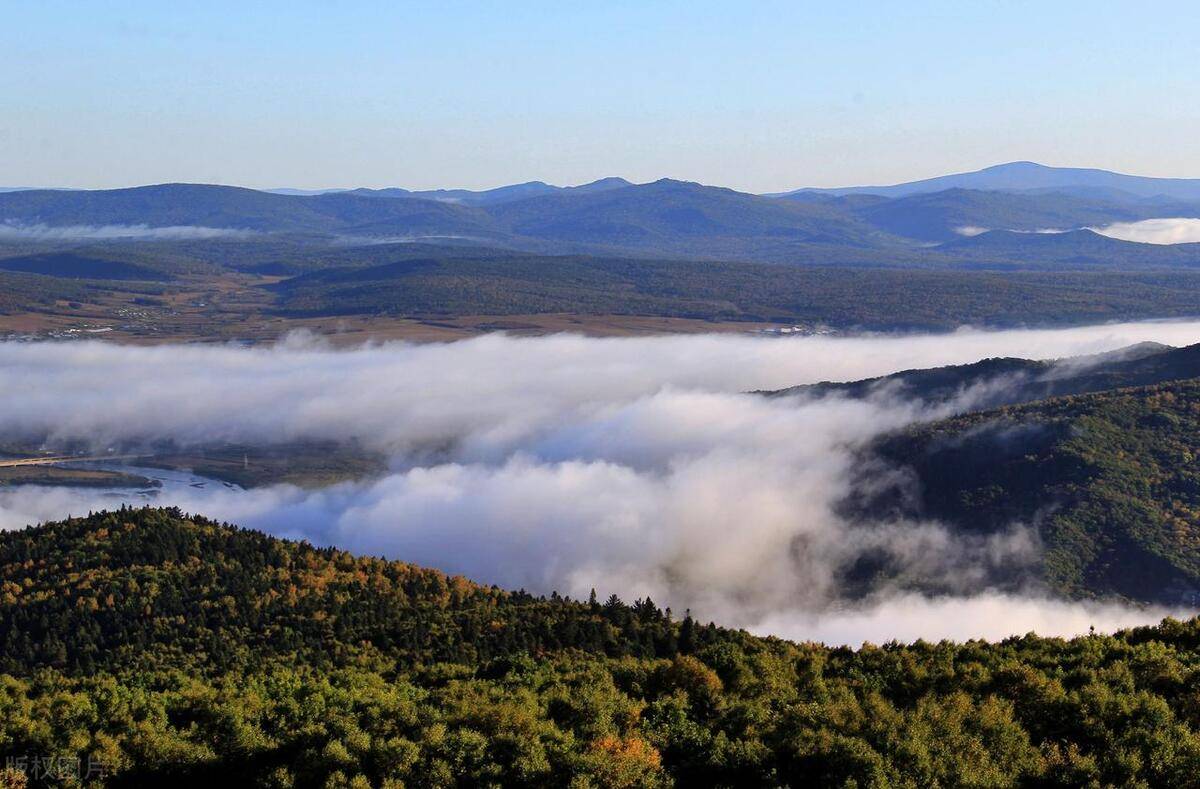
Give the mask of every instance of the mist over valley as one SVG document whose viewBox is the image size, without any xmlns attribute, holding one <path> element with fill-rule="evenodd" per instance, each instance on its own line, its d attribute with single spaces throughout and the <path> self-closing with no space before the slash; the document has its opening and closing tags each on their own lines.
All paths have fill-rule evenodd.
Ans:
<svg viewBox="0 0 1200 789">
<path fill-rule="evenodd" d="M 0 789 L 245 786 L 278 789 L 669 789 L 673 787 L 1197 787 L 1200 774 L 1200 172 L 1194 3 L 1114 4 L 750 3 L 229 3 L 115 3 L 7 3 L 0 30 L 0 683 Z"/>
</svg>

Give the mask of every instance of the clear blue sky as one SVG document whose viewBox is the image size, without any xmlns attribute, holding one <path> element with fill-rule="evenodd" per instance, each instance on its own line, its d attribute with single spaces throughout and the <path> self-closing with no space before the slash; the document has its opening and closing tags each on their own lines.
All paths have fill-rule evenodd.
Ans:
<svg viewBox="0 0 1200 789">
<path fill-rule="evenodd" d="M 406 186 L 478 188 L 534 179 L 569 185 L 615 174 L 642 181 L 668 176 L 761 192 L 795 187 L 893 182 L 1019 159 L 1157 175 L 1200 176 L 1200 4 L 1193 2 L 611 2 L 290 0 L 286 2 L 0 0 L 0 185 L 103 187 L 167 181 L 223 182 L 258 187 Z"/>
</svg>

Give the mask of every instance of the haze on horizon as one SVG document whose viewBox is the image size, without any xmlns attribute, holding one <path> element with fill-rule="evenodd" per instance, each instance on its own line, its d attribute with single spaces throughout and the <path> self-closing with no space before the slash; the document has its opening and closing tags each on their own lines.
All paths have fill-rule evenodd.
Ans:
<svg viewBox="0 0 1200 789">
<path fill-rule="evenodd" d="M 669 176 L 753 192 L 900 182 L 1020 160 L 1168 177 L 1200 176 L 1192 142 L 1200 131 L 1200 110 L 1181 99 L 1200 88 L 1190 41 L 1200 10 L 1182 2 L 1162 3 L 1154 10 L 1067 2 L 1048 7 L 1025 2 L 971 6 L 938 2 L 909 3 L 902 16 L 880 1 L 842 9 L 772 2 L 613 4 L 584 8 L 541 2 L 386 5 L 369 2 L 170 5 L 128 0 L 92 7 L 58 1 L 9 5 L 0 38 L 9 65 L 0 75 L 0 185 L 101 188 L 176 181 L 227 183 L 259 188 L 387 187 L 480 189 L 536 179 L 567 186 L 617 174 L 639 183 Z"/>
</svg>

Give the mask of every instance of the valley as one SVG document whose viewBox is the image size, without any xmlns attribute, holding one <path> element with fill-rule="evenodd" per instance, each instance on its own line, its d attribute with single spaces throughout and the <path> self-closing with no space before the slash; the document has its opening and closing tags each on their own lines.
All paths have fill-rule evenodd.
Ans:
<svg viewBox="0 0 1200 789">
<path fill-rule="evenodd" d="M 768 331 L 784 325 L 780 322 L 627 314 L 598 314 L 563 312 L 404 316 L 355 312 L 307 317 L 280 314 L 277 297 L 268 289 L 282 278 L 234 274 L 173 283 L 173 289 L 148 297 L 135 290 L 123 290 L 98 281 L 77 295 L 80 300 L 52 299 L 49 303 L 24 305 L 7 313 L 0 312 L 0 336 L 11 341 L 63 340 L 99 340 L 135 344 L 236 342 L 250 344 L 276 342 L 292 332 L 312 332 L 337 345 L 352 345 L 370 341 L 402 340 L 416 342 L 452 341 L 499 330 L 529 336 L 575 331 L 590 336 L 631 336 L 653 334 Z"/>
<path fill-rule="evenodd" d="M 837 331 L 950 331 L 964 325 L 989 327 L 1056 326 L 1197 315 L 1200 300 L 1200 243 L 1178 243 L 1194 219 L 1162 219 L 1200 214 L 1200 202 L 1189 191 L 1145 197 L 1153 178 L 1130 191 L 1096 189 L 1071 171 L 1007 164 L 988 176 L 1009 178 L 1002 189 L 966 176 L 943 189 L 900 194 L 800 192 L 765 196 L 668 179 L 640 185 L 609 178 L 598 188 L 533 187 L 482 193 L 455 193 L 454 202 L 404 190 L 296 195 L 200 184 L 171 184 L 92 192 L 34 190 L 0 193 L 0 332 L 11 338 L 98 338 L 123 342 L 271 342 L 294 330 L 310 330 L 340 344 L 389 339 L 452 340 L 497 330 L 536 335 L 568 330 L 599 336 L 706 331 L 756 331 L 784 326 Z M 1165 224 L 1169 243 L 1134 242 L 1103 233 L 1142 222 Z"/>
<path fill-rule="evenodd" d="M 1200 221 L 1195 4 L 849 3 L 230 3 L 116 3 L 6 3 L 0 112 L 0 788 L 512 789 L 999 789 L 1200 787 Z"/>
</svg>

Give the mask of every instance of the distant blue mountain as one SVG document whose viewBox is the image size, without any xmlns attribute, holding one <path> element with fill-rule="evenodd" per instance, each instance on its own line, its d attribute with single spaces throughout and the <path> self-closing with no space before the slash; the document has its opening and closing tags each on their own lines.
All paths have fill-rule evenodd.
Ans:
<svg viewBox="0 0 1200 789">
<path fill-rule="evenodd" d="M 436 236 L 557 252 L 618 251 L 645 255 L 792 261 L 806 244 L 833 245 L 857 250 L 912 246 L 852 215 L 817 204 L 771 199 L 721 188 L 664 179 L 650 184 L 627 185 L 617 178 L 573 188 L 538 186 L 531 190 L 547 192 L 517 198 L 511 191 L 530 192 L 530 185 L 520 185 L 486 203 L 452 199 L 430 199 L 425 192 L 388 197 L 355 190 L 314 195 L 288 195 L 220 185 L 167 184 L 126 189 L 70 192 L 32 191 L 0 194 L 0 230 L 30 228 L 52 235 L 55 227 L 68 236 L 76 226 L 202 227 L 266 233 L 306 233 L 345 237 L 420 239 Z"/>
<path fill-rule="evenodd" d="M 1048 238 L 1021 234 L 980 237 L 988 231 L 1063 231 L 1148 220 L 1200 218 L 1200 181 L 1137 178 L 1096 170 L 1073 170 L 1020 163 L 884 189 L 889 195 L 860 190 L 803 191 L 780 197 L 760 196 L 712 186 L 666 179 L 637 185 L 616 177 L 574 187 L 559 187 L 536 181 L 485 190 L 345 189 L 307 195 L 198 184 L 169 184 L 99 191 L 33 190 L 0 193 L 0 241 L 84 241 L 115 232 L 111 226 L 161 228 L 159 237 L 221 229 L 253 234 L 307 234 L 343 244 L 438 239 L 560 254 L 612 254 L 703 259 L 750 260 L 792 264 L 979 266 L 1017 267 L 1123 265 L 1196 266 L 1200 244 L 1174 252 L 1143 243 L 1119 243 L 1084 232 Z"/>
<path fill-rule="evenodd" d="M 346 192 L 366 197 L 422 199 L 476 206 L 496 205 L 539 196 L 559 194 L 584 194 L 600 192 L 631 186 L 631 182 L 619 177 L 610 177 L 572 187 L 559 187 L 539 181 L 534 181 L 477 191 L 462 189 L 411 190 L 397 187 L 374 189 L 365 188 L 347 189 L 307 190 L 282 188 L 269 190 L 274 193 L 292 196 L 308 196 Z"/>
<path fill-rule="evenodd" d="M 1162 178 L 1127 175 L 1098 169 L 1052 167 L 1026 161 L 997 165 L 973 172 L 954 174 L 888 186 L 867 186 L 824 189 L 801 189 L 774 196 L 787 196 L 815 192 L 835 195 L 866 194 L 900 197 L 942 191 L 954 188 L 990 191 L 1051 191 L 1077 193 L 1083 196 L 1099 197 L 1103 193 L 1109 200 L 1122 193 L 1136 198 L 1167 197 L 1183 200 L 1200 200 L 1200 179 Z"/>
<path fill-rule="evenodd" d="M 1032 231 L 1046 229 L 1071 229 L 1164 217 L 1193 216 L 1200 212 L 1200 205 L 1179 201 L 1140 198 L 1117 201 L 1099 199 L 1068 193 L 1056 193 L 1037 190 L 1017 192 L 973 190 L 954 188 L 942 191 L 891 198 L 868 195 L 858 195 L 826 197 L 826 203 L 870 199 L 874 202 L 852 206 L 853 212 L 876 227 L 894 235 L 926 241 L 948 241 L 961 237 L 963 229 Z"/>
<path fill-rule="evenodd" d="M 41 190 L 58 191 L 75 191 L 74 189 L 65 187 L 46 188 L 42 187 L 14 186 L 0 186 L 0 193 Z"/>
<path fill-rule="evenodd" d="M 1165 268 L 1200 268 L 1200 243 L 1161 245 L 1138 243 L 1107 237 L 1086 228 L 1058 233 L 1036 233 L 1005 230 L 994 230 L 944 243 L 937 248 L 939 252 L 956 260 L 960 266 L 973 259 L 987 268 L 1006 268 L 993 265 L 1009 260 L 1017 267 L 1056 269 L 1088 269 L 1102 267 L 1127 270 Z"/>
</svg>

